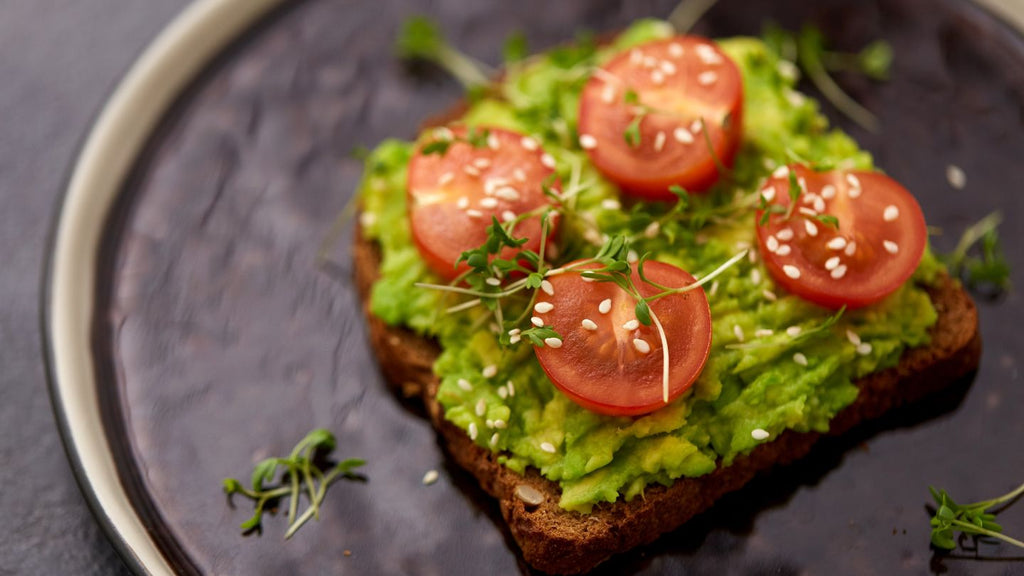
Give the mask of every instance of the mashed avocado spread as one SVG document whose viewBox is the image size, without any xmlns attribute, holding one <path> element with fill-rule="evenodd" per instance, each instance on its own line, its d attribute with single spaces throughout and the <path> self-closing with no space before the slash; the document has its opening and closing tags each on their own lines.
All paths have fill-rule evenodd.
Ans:
<svg viewBox="0 0 1024 576">
<path fill-rule="evenodd" d="M 833 313 L 788 294 L 774 284 L 756 254 L 727 270 L 707 291 L 713 321 L 712 350 L 701 376 L 687 394 L 661 409 L 637 419 L 602 416 L 583 409 L 554 388 L 541 369 L 528 342 L 504 348 L 487 326 L 491 315 L 480 307 L 449 315 L 443 309 L 456 303 L 451 294 L 414 287 L 415 282 L 438 283 L 412 243 L 406 210 L 406 168 L 415 144 L 389 139 L 370 155 L 361 189 L 364 234 L 382 247 L 382 277 L 372 292 L 372 311 L 380 318 L 438 340 L 444 350 L 433 368 L 442 381 L 439 397 L 448 418 L 482 446 L 500 453 L 503 464 L 521 473 L 530 465 L 562 487 L 561 507 L 587 513 L 596 503 L 635 498 L 651 483 L 670 484 L 679 477 L 702 475 L 788 430 L 827 432 L 830 419 L 858 396 L 853 380 L 896 364 L 904 348 L 925 345 L 937 315 L 923 286 L 933 281 L 941 267 L 928 250 L 913 279 L 882 302 L 843 315 L 833 326 L 829 321 Z M 556 160 L 561 182 L 590 182 L 576 198 L 576 219 L 565 217 L 560 231 L 558 263 L 594 254 L 602 239 L 584 237 L 578 218 L 595 221 L 605 233 L 630 235 L 636 252 L 676 265 L 701 278 L 743 248 L 756 245 L 753 216 L 759 183 L 777 166 L 798 160 L 871 170 L 872 157 L 841 131 L 829 129 L 815 102 L 794 91 L 792 67 L 757 38 L 724 39 L 718 44 L 739 65 L 744 81 L 744 139 L 729 184 L 719 183 L 708 193 L 693 197 L 687 210 L 663 223 L 654 239 L 642 232 L 668 208 L 660 203 L 621 203 L 616 188 L 595 170 L 575 141 L 579 94 L 592 66 L 633 45 L 671 35 L 671 28 L 661 20 L 637 22 L 604 47 L 583 44 L 562 48 L 508 67 L 500 85 L 500 97 L 478 97 L 463 118 L 466 124 L 503 127 L 535 136 Z M 759 428 L 770 433 L 766 440 L 755 440 L 751 433 Z"/>
</svg>

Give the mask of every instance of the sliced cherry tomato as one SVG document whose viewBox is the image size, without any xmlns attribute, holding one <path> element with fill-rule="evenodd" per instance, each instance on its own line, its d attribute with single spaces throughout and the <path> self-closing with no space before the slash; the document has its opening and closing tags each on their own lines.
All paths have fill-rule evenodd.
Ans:
<svg viewBox="0 0 1024 576">
<path fill-rule="evenodd" d="M 554 160 L 542 150 L 536 140 L 512 131 L 496 128 L 478 128 L 472 133 L 464 127 L 435 129 L 420 147 L 409 163 L 407 185 L 410 220 L 413 238 L 421 254 L 432 269 L 446 279 L 453 279 L 468 268 L 464 261 L 458 268 L 454 265 L 463 252 L 484 244 L 493 216 L 504 223 L 549 203 L 541 187 L 554 170 Z M 528 239 L 522 248 L 537 251 L 540 247 L 542 226 L 540 213 L 521 221 L 512 231 L 515 237 Z M 552 218 L 550 234 L 554 232 L 555 222 Z"/>
<path fill-rule="evenodd" d="M 534 349 L 541 365 L 554 385 L 581 406 L 602 414 L 626 416 L 648 413 L 665 405 L 663 374 L 664 350 L 656 325 L 641 325 L 635 315 L 636 299 L 611 282 L 589 282 L 573 272 L 549 277 L 552 295 L 541 291 L 533 314 L 561 335 L 560 347 L 547 346 Z M 675 399 L 691 386 L 702 370 L 709 353 L 711 341 L 711 320 L 708 302 L 703 289 L 699 288 L 687 292 L 669 295 L 650 302 L 649 306 L 662 324 L 668 345 L 669 361 L 668 401 Z M 690 274 L 672 265 L 649 260 L 644 267 L 645 276 L 655 283 L 670 287 L 682 287 L 695 282 Z M 640 294 L 645 297 L 660 293 L 660 289 L 643 281 L 635 269 L 632 278 Z"/>
<path fill-rule="evenodd" d="M 763 212 L 758 212 L 757 236 L 767 269 L 783 288 L 808 300 L 833 309 L 843 306 L 857 308 L 877 302 L 894 291 L 912 275 L 920 261 L 925 247 L 927 231 L 923 213 L 913 196 L 895 180 L 879 172 L 838 170 L 827 172 L 815 172 L 803 166 L 779 168 L 761 189 L 761 195 L 774 207 L 765 226 L 759 224 Z M 790 211 L 790 169 L 795 176 L 800 193 L 794 207 Z"/>
<path fill-rule="evenodd" d="M 743 96 L 741 75 L 735 63 L 709 40 L 692 36 L 678 36 L 645 44 L 618 55 L 593 74 L 583 89 L 580 105 L 578 129 L 581 145 L 599 170 L 622 187 L 626 193 L 653 200 L 671 200 L 676 197 L 668 190 L 673 184 L 694 192 L 708 189 L 719 177 L 715 158 L 730 167 L 740 144 Z"/>
</svg>

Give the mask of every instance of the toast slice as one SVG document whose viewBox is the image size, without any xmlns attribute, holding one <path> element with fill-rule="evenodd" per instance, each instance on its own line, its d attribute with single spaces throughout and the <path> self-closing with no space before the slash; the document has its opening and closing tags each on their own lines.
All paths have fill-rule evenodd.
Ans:
<svg viewBox="0 0 1024 576">
<path fill-rule="evenodd" d="M 475 444 L 461 429 L 447 421 L 436 397 L 440 382 L 431 368 L 440 350 L 436 343 L 402 327 L 388 325 L 370 312 L 370 290 L 379 276 L 380 252 L 357 228 L 354 249 L 354 270 L 373 347 L 387 380 L 406 397 L 420 397 L 433 424 L 439 432 L 452 459 L 475 476 L 484 490 L 499 501 L 501 513 L 528 564 L 552 575 L 584 573 L 615 554 L 655 540 L 659 535 L 677 528 L 693 516 L 711 507 L 721 496 L 745 486 L 758 472 L 798 459 L 809 451 L 822 434 L 790 431 L 702 477 L 680 479 L 670 486 L 650 485 L 642 498 L 598 504 L 590 515 L 565 510 L 559 507 L 560 487 L 531 468 L 523 476 L 497 463 L 497 455 Z M 855 401 L 832 419 L 829 435 L 839 435 L 860 423 L 880 416 L 890 410 L 947 387 L 978 367 L 981 348 L 976 307 L 959 283 L 945 275 L 929 293 L 939 315 L 932 329 L 930 346 L 906 350 L 897 366 L 875 373 L 856 382 L 861 391 Z"/>
</svg>

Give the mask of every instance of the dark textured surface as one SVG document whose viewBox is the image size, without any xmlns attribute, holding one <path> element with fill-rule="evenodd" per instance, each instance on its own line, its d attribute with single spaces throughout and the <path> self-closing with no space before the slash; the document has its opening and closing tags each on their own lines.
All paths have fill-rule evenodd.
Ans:
<svg viewBox="0 0 1024 576">
<path fill-rule="evenodd" d="M 316 271 L 314 252 L 359 177 L 360 166 L 346 155 L 355 144 L 371 145 L 388 136 L 410 137 L 421 120 L 457 99 L 458 87 L 436 75 L 416 76 L 390 59 L 390 39 L 402 14 L 422 9 L 437 12 L 457 46 L 493 62 L 506 32 L 524 26 L 537 48 L 561 42 L 580 26 L 614 30 L 638 13 L 664 14 L 671 3 L 632 2 L 627 10 L 611 2 L 448 2 L 305 2 L 258 33 L 211 73 L 158 139 L 128 192 L 134 208 L 111 255 L 116 263 L 111 305 L 101 318 L 117 328 L 113 355 L 139 475 L 172 534 L 198 566 L 211 573 L 478 573 L 509 573 L 520 566 L 493 518 L 495 509 L 461 472 L 447 468 L 428 425 L 386 393 L 367 350 L 349 271 L 347 242 L 332 247 L 339 261 L 334 274 Z M 898 431 L 829 444 L 812 458 L 742 491 L 687 527 L 616 563 L 615 569 L 642 572 L 821 573 L 837 566 L 850 573 L 1021 573 L 1024 564 L 934 558 L 926 543 L 925 485 L 934 481 L 969 500 L 999 494 L 1024 479 L 1024 460 L 1013 455 L 1024 438 L 1024 421 L 1016 415 L 1024 400 L 1017 360 L 1024 348 L 1018 330 L 1024 311 L 1016 295 L 980 306 L 987 353 L 976 383 L 961 403 L 927 405 L 922 413 L 887 423 Z M 892 1 L 878 2 L 779 3 L 775 9 L 724 1 L 698 30 L 710 34 L 754 33 L 765 16 L 775 15 L 790 28 L 811 17 L 828 25 L 836 42 L 854 47 L 880 35 L 893 41 L 898 57 L 893 81 L 881 86 L 851 81 L 851 91 L 879 113 L 886 130 L 880 137 L 852 131 L 877 156 L 879 164 L 917 193 L 931 223 L 953 232 L 998 206 L 1012 224 L 1024 216 L 1019 191 L 1024 150 L 1024 49 L 1020 41 L 958 2 Z M 48 95 L 79 110 L 77 127 L 36 101 L 39 119 L 0 142 L 22 155 L 3 153 L 3 250 L 24 272 L 2 276 L 18 298 L 3 302 L 3 476 L 14 485 L 0 499 L 15 528 L 0 544 L 0 572 L 106 573 L 117 568 L 74 490 L 46 408 L 36 341 L 19 335 L 34 328 L 35 273 L 46 216 L 74 141 L 111 80 L 69 67 L 67 76 L 24 67 L 21 89 L 4 84 L 0 96 L 17 100 Z M 341 436 L 341 455 L 367 457 L 367 484 L 342 483 L 332 488 L 321 520 L 284 545 L 282 519 L 272 517 L 262 538 L 241 538 L 233 529 L 247 511 L 227 508 L 218 490 L 222 476 L 244 476 L 257 458 L 283 451 L 313 425 L 329 426 Z M 75 27 L 51 42 L 65 59 L 100 41 L 76 36 Z M 1009 225 L 1004 236 L 1022 287 L 1021 229 Z M 966 192 L 950 190 L 942 173 L 947 162 L 961 165 L 969 175 Z M 126 24 L 140 45 L 157 27 L 150 7 L 148 26 Z M 430 467 L 443 470 L 440 483 L 424 488 L 419 480 Z M 126 65 L 131 51 L 121 45 L 104 65 Z M 3 45 L 22 34 L 3 14 Z M 982 546 L 986 557 L 1012 558 L 1011 548 Z M 1024 527 L 1022 510 L 1010 509 L 1004 524 Z M 120 8 L 105 30 L 133 14 Z M 955 238 L 942 236 L 935 243 L 948 249 Z M 37 243 L 35 253 L 23 246 L 26 237 Z M 46 189 L 36 197 L 22 188 Z"/>
</svg>

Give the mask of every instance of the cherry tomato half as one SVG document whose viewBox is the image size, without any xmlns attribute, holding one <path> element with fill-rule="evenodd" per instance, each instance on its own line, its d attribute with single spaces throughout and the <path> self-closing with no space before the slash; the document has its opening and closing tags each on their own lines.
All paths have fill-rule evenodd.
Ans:
<svg viewBox="0 0 1024 576">
<path fill-rule="evenodd" d="M 914 197 L 895 180 L 879 172 L 838 170 L 827 172 L 815 172 L 803 166 L 779 168 L 760 190 L 762 195 L 770 204 L 790 210 L 790 169 L 795 173 L 800 194 L 788 218 L 777 210 L 763 227 L 759 223 L 763 212 L 758 212 L 757 232 L 760 250 L 769 272 L 783 288 L 808 300 L 833 309 L 845 306 L 855 308 L 875 303 L 894 291 L 913 274 L 923 255 L 927 233 L 924 216 Z"/>
<path fill-rule="evenodd" d="M 731 165 L 740 144 L 743 96 L 741 75 L 736 65 L 712 41 L 692 36 L 678 36 L 645 44 L 618 55 L 593 74 L 583 89 L 580 105 L 578 130 L 581 144 L 597 168 L 629 194 L 652 200 L 674 200 L 669 186 L 677 185 L 694 192 L 706 190 L 719 176 L 715 158 L 727 167 Z"/>
<path fill-rule="evenodd" d="M 560 347 L 539 347 L 535 349 L 539 362 L 553 384 L 579 405 L 596 412 L 616 416 L 628 416 L 648 413 L 665 405 L 663 394 L 663 346 L 656 325 L 644 326 L 635 317 L 636 299 L 613 283 L 587 281 L 574 272 L 549 277 L 553 294 L 540 293 L 533 313 L 546 325 L 550 325 L 562 338 Z M 669 295 L 650 302 L 650 308 L 661 322 L 668 343 L 669 365 L 668 401 L 677 398 L 694 383 L 705 363 L 711 346 L 711 320 L 708 302 L 703 289 L 698 288 L 687 292 Z M 672 265 L 649 260 L 644 267 L 645 276 L 654 282 L 669 287 L 682 287 L 695 282 L 690 274 Z M 640 294 L 645 297 L 660 293 L 660 289 L 643 281 L 635 269 L 631 276 Z"/>
<path fill-rule="evenodd" d="M 479 128 L 471 134 L 465 127 L 435 129 L 417 151 L 409 163 L 407 185 L 410 220 L 413 238 L 421 254 L 432 269 L 446 279 L 453 279 L 468 268 L 464 261 L 458 268 L 454 265 L 463 252 L 479 247 L 487 240 L 487 230 L 494 216 L 503 222 L 549 204 L 541 186 L 554 171 L 554 159 L 542 150 L 536 140 L 512 131 L 496 128 Z M 528 239 L 522 248 L 539 251 L 542 227 L 540 213 L 520 221 L 512 231 L 515 237 Z M 451 140 L 446 149 L 440 150 L 436 142 Z M 550 233 L 554 233 L 556 219 L 552 219 Z"/>
</svg>

